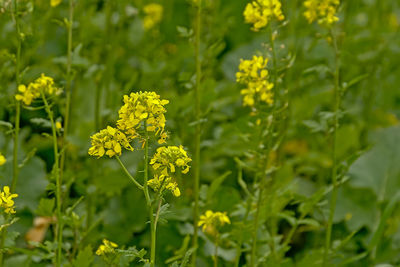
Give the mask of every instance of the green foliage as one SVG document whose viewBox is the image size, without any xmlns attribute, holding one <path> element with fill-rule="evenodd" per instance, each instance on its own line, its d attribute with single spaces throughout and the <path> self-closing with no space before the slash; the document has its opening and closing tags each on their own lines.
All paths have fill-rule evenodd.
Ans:
<svg viewBox="0 0 400 267">
<path fill-rule="evenodd" d="M 157 233 L 156 266 L 190 266 L 192 254 L 197 254 L 196 266 L 211 266 L 217 258 L 219 266 L 252 266 L 252 253 L 258 266 L 320 266 L 326 257 L 326 266 L 398 266 L 400 262 L 400 154 L 399 99 L 400 3 L 396 1 L 340 1 L 339 20 L 332 28 L 306 22 L 303 1 L 282 0 L 283 21 L 271 20 L 266 28 L 254 33 L 242 18 L 247 1 L 202 0 L 200 57 L 202 74 L 200 78 L 200 118 L 195 118 L 196 63 L 194 58 L 196 5 L 186 0 L 164 1 L 122 0 L 118 1 L 100 0 L 87 1 L 65 0 L 55 7 L 50 7 L 50 1 L 0 1 L 0 152 L 7 160 L 0 168 L 0 186 L 11 186 L 14 172 L 14 137 L 17 132 L 15 96 L 19 82 L 27 85 L 43 73 L 52 77 L 63 93 L 48 99 L 56 121 L 62 123 L 56 138 L 60 160 L 65 152 L 61 191 L 62 231 L 62 266 L 106 266 L 106 261 L 95 253 L 104 238 L 118 244 L 111 262 L 117 266 L 150 266 L 150 218 L 158 218 Z M 149 207 L 140 189 L 133 185 L 115 159 L 89 157 L 90 136 L 109 125 L 115 126 L 124 95 L 140 91 L 154 91 L 171 102 L 166 106 L 166 129 L 170 137 L 165 145 L 183 145 L 191 158 L 195 159 L 195 130 L 201 128 L 200 189 L 200 214 L 208 210 L 226 212 L 232 222 L 218 230 L 219 238 L 193 225 L 193 196 L 194 168 L 186 175 L 176 174 L 181 196 L 163 195 L 158 213 L 156 201 L 152 201 L 153 213 L 149 216 Z M 19 173 L 15 191 L 16 215 L 5 216 L 1 208 L 0 243 L 4 266 L 51 266 L 57 251 L 57 191 L 51 125 L 41 99 L 36 99 L 31 106 L 21 105 L 19 146 L 16 156 Z M 254 55 L 268 57 L 268 80 L 275 83 L 276 103 L 272 106 L 243 107 L 242 86 L 237 84 L 235 75 L 241 59 L 250 59 Z M 144 180 L 144 145 L 134 141 L 135 152 L 123 152 L 121 159 L 130 174 L 142 185 Z M 161 22 L 149 30 L 144 28 L 144 6 L 152 2 L 161 4 L 164 10 Z M 324 248 L 332 200 L 336 188 L 339 192 L 333 218 L 332 240 L 328 252 Z M 335 75 L 338 74 L 339 107 L 335 112 Z M 336 56 L 332 36 L 336 36 L 339 53 L 338 73 L 335 69 Z M 153 155 L 160 144 L 149 142 L 149 155 Z M 70 61 L 67 54 L 69 28 L 72 34 Z M 199 247 L 192 247 L 194 230 L 199 234 Z M 332 181 L 332 168 L 337 165 L 337 188 Z M 69 19 L 70 1 L 74 4 L 73 22 Z M 69 113 L 66 106 L 70 87 L 71 101 Z M 44 216 L 48 222 L 42 225 L 34 224 Z M 17 54 L 19 41 L 21 45 L 20 61 Z M 150 197 L 155 200 L 157 195 L 150 189 Z M 15 31 L 18 20 L 20 35 Z M 19 5 L 15 14 L 14 3 Z"/>
</svg>

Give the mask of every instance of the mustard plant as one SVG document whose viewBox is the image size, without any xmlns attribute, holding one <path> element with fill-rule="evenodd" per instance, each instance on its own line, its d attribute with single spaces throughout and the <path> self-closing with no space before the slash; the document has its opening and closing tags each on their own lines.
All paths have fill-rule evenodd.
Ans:
<svg viewBox="0 0 400 267">
<path fill-rule="evenodd" d="M 151 232 L 150 243 L 150 258 L 149 262 L 150 266 L 155 266 L 156 257 L 156 243 L 157 227 L 160 216 L 164 194 L 169 191 L 176 197 L 180 197 L 180 191 L 176 179 L 176 174 L 179 168 L 184 175 L 189 171 L 191 160 L 182 146 L 159 147 L 151 160 L 149 160 L 149 143 L 156 139 L 158 144 L 162 144 L 166 142 L 167 136 L 165 129 L 165 114 L 167 110 L 164 106 L 168 104 L 168 100 L 161 99 L 159 95 L 154 92 L 139 92 L 124 96 L 123 100 L 124 104 L 119 110 L 119 118 L 117 121 L 117 128 L 109 126 L 105 129 L 91 136 L 91 146 L 89 150 L 89 154 L 98 158 L 105 156 L 116 159 L 127 176 L 135 185 L 139 189 L 143 192 L 148 207 Z M 134 141 L 138 141 L 144 149 L 144 175 L 143 184 L 137 181 L 129 172 L 120 158 L 123 150 L 134 151 L 134 147 L 130 143 Z M 153 169 L 153 178 L 149 180 L 149 164 Z M 149 187 L 154 190 L 154 196 L 151 196 Z"/>
</svg>

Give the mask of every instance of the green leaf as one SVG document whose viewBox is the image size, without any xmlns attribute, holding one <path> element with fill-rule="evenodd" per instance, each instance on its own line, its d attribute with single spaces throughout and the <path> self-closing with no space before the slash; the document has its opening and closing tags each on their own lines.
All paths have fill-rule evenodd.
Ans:
<svg viewBox="0 0 400 267">
<path fill-rule="evenodd" d="M 350 180 L 351 186 L 357 188 L 369 188 L 374 192 L 379 202 L 390 200 L 400 189 L 400 136 L 400 127 L 394 127 L 388 128 L 375 132 L 370 139 L 375 144 L 372 148 L 353 163 L 349 170 Z"/>
<path fill-rule="evenodd" d="M 43 199 L 40 199 L 39 205 L 35 212 L 38 216 L 51 216 L 53 215 L 53 211 L 55 204 L 55 200 L 54 198 L 50 199 L 46 198 L 41 198 Z"/>
<path fill-rule="evenodd" d="M 88 267 L 92 266 L 92 263 L 94 259 L 94 257 L 91 245 L 89 245 L 82 250 L 80 250 L 74 262 L 73 266 L 78 267 Z"/>
</svg>

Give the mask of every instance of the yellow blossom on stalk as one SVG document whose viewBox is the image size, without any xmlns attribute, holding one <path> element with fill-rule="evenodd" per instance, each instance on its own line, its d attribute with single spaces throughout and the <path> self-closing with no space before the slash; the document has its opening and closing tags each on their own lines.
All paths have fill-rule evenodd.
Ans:
<svg viewBox="0 0 400 267">
<path fill-rule="evenodd" d="M 12 194 L 10 193 L 10 189 L 8 186 L 4 186 L 3 188 L 3 192 L 0 193 L 0 206 L 4 209 L 5 213 L 9 214 L 13 214 L 17 212 L 14 209 L 14 203 L 13 198 L 19 197 L 18 196 L 18 194 Z"/>
<path fill-rule="evenodd" d="M 284 16 L 281 10 L 281 2 L 278 0 L 257 0 L 247 4 L 243 13 L 246 23 L 253 24 L 252 30 L 257 31 L 262 28 L 266 26 L 271 19 L 275 18 L 279 21 L 283 20 Z"/>
<path fill-rule="evenodd" d="M 155 135 L 160 137 L 159 142 L 160 144 L 165 142 L 167 135 L 164 130 L 166 120 L 165 117 L 166 110 L 164 106 L 170 101 L 161 99 L 159 95 L 154 92 L 141 92 L 137 93 L 131 93 L 129 96 L 125 95 L 123 99 L 124 104 L 119 111 L 119 119 L 117 122 L 117 128 L 127 134 L 128 138 L 131 140 L 138 137 L 144 139 L 139 130 L 146 124 L 146 131 L 155 133 Z"/>
<path fill-rule="evenodd" d="M 103 239 L 103 244 L 99 246 L 96 252 L 96 254 L 100 256 L 103 255 L 108 254 L 115 253 L 115 248 L 119 247 L 118 246 L 117 244 L 105 239 Z"/>
<path fill-rule="evenodd" d="M 226 214 L 226 212 L 214 212 L 210 210 L 207 210 L 204 214 L 200 216 L 198 224 L 198 227 L 202 227 L 202 231 L 212 235 L 215 235 L 217 232 L 217 228 L 224 226 L 225 224 L 229 224 L 231 223 L 229 218 Z"/>
<path fill-rule="evenodd" d="M 50 0 L 50 3 L 51 7 L 55 7 L 59 5 L 62 1 L 63 0 Z"/>
<path fill-rule="evenodd" d="M 163 6 L 155 3 L 152 3 L 145 6 L 144 6 L 143 10 L 145 14 L 145 16 L 143 20 L 143 25 L 146 30 L 148 30 L 152 28 L 162 20 L 163 12 Z"/>
<path fill-rule="evenodd" d="M 236 80 L 240 83 L 246 85 L 246 88 L 241 90 L 241 94 L 244 96 L 243 103 L 244 106 L 254 106 L 256 102 L 263 102 L 271 105 L 273 102 L 273 94 L 271 90 L 274 86 L 274 84 L 268 81 L 268 76 L 269 74 L 266 68 L 267 62 L 268 64 L 268 59 L 261 56 L 253 56 L 252 60 L 245 60 L 241 59 L 239 67 L 239 72 L 236 73 Z"/>
<path fill-rule="evenodd" d="M 310 24 L 316 20 L 319 24 L 328 26 L 338 21 L 340 19 L 336 15 L 338 6 L 340 5 L 340 0 L 307 0 L 303 3 L 307 10 L 304 13 L 304 15 Z"/>
<path fill-rule="evenodd" d="M 156 192 L 162 193 L 165 189 L 169 190 L 175 197 L 179 197 L 181 195 L 180 190 L 177 183 L 173 181 L 172 177 L 166 176 L 161 174 L 161 175 L 156 174 L 153 179 L 148 180 L 148 185 Z"/>
<path fill-rule="evenodd" d="M 4 165 L 6 162 L 7 161 L 5 157 L 3 157 L 5 156 L 0 153 L 0 166 Z"/>
<path fill-rule="evenodd" d="M 26 86 L 22 84 L 18 86 L 18 91 L 19 93 L 15 95 L 16 100 L 21 101 L 23 101 L 25 105 L 30 105 L 34 99 L 39 98 L 42 92 L 46 94 L 51 95 L 59 94 L 61 91 L 59 88 L 55 87 L 53 78 L 46 76 L 43 74 L 40 75 L 42 76 L 38 78 L 33 82 L 32 82 L 27 86 Z"/>
<path fill-rule="evenodd" d="M 99 158 L 105 155 L 112 157 L 116 155 L 120 156 L 123 148 L 128 150 L 133 151 L 133 147 L 129 143 L 129 141 L 124 133 L 117 129 L 110 126 L 95 134 L 91 138 L 91 146 L 88 153 L 92 156 L 96 156 Z"/>
<path fill-rule="evenodd" d="M 159 147 L 150 162 L 154 170 L 162 175 L 169 176 L 176 171 L 176 168 L 182 168 L 182 173 L 186 174 L 189 170 L 190 166 L 188 165 L 192 160 L 187 156 L 187 152 L 184 150 L 182 146 L 176 147 L 178 146 L 170 146 L 166 147 Z"/>
</svg>

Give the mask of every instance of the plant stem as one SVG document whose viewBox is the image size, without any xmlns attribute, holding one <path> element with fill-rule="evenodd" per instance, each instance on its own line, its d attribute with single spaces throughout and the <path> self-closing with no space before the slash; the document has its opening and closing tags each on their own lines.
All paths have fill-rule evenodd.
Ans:
<svg viewBox="0 0 400 267">
<path fill-rule="evenodd" d="M 219 239 L 219 233 L 217 233 L 216 237 L 215 248 L 213 260 L 214 264 L 214 267 L 217 267 L 218 265 L 218 255 Z"/>
<path fill-rule="evenodd" d="M 151 249 L 150 253 L 151 255 L 150 262 L 150 266 L 153 267 L 155 266 L 155 252 L 156 246 L 155 242 L 156 238 L 154 219 L 153 209 L 152 202 L 149 195 L 148 184 L 148 167 L 149 163 L 148 156 L 148 146 L 149 138 L 147 128 L 147 124 L 145 121 L 144 125 L 145 133 L 145 138 L 144 167 L 144 180 L 143 189 L 146 201 L 149 211 L 150 222 L 151 228 Z"/>
<path fill-rule="evenodd" d="M 145 189 L 144 188 L 129 172 L 123 163 L 120 159 L 119 156 L 116 156 L 116 158 L 120 165 L 124 171 L 125 173 L 136 186 L 141 190 Z"/>
<path fill-rule="evenodd" d="M 15 99 L 16 111 L 15 119 L 14 134 L 13 160 L 13 176 L 11 186 L 11 192 L 15 192 L 16 187 L 18 178 L 19 171 L 18 162 L 19 139 L 20 121 L 20 110 L 21 108 L 20 101 L 16 100 Z M 16 63 L 15 68 L 16 91 L 18 91 L 18 87 L 20 83 L 20 71 L 21 49 L 22 44 L 20 28 L 20 23 L 18 11 L 18 1 L 14 0 L 14 17 L 16 25 L 17 45 Z"/>
<path fill-rule="evenodd" d="M 62 227 L 63 225 L 61 211 L 61 189 L 60 174 L 59 159 L 59 155 L 57 141 L 57 132 L 55 123 L 53 113 L 47 101 L 43 91 L 41 93 L 42 99 L 45 105 L 45 109 L 47 113 L 51 123 L 52 131 L 53 144 L 54 156 L 54 164 L 53 173 L 56 179 L 56 198 L 57 206 L 56 204 L 57 222 L 57 232 L 56 236 L 57 244 L 57 251 L 55 255 L 56 266 L 61 266 L 61 260 L 62 238 Z"/>
<path fill-rule="evenodd" d="M 336 36 L 331 28 L 330 34 L 331 34 L 334 49 L 335 57 L 334 85 L 334 118 L 332 148 L 332 159 L 333 163 L 332 170 L 332 185 L 333 183 L 332 198 L 330 204 L 330 209 L 328 222 L 326 234 L 325 247 L 323 261 L 323 265 L 326 266 L 329 257 L 329 253 L 331 244 L 331 240 L 333 221 L 336 205 L 338 192 L 337 169 L 337 155 L 336 150 L 337 136 L 337 132 L 339 121 L 338 113 L 340 106 L 340 97 L 339 77 L 340 57 Z"/>
<path fill-rule="evenodd" d="M 242 253 L 243 236 L 244 235 L 240 234 L 239 239 L 237 243 L 236 255 L 235 260 L 235 267 L 238 267 L 240 262 L 241 253 Z M 252 201 L 251 195 L 249 194 L 248 196 L 246 208 L 246 212 L 242 222 L 241 230 L 240 232 L 242 233 L 244 229 L 245 223 L 247 222 L 248 216 L 250 212 Z M 239 166 L 238 179 L 240 182 L 242 179 L 243 174 L 242 172 L 242 168 L 243 167 Z"/>
<path fill-rule="evenodd" d="M 193 241 L 192 245 L 195 249 L 192 255 L 192 266 L 196 266 L 196 262 L 198 242 L 198 229 L 197 231 L 199 208 L 199 197 L 200 175 L 200 153 L 201 131 L 200 117 L 201 113 L 200 106 L 200 95 L 201 71 L 200 45 L 201 39 L 201 22 L 202 4 L 202 0 L 197 0 L 197 6 L 195 20 L 195 53 L 196 75 L 195 98 L 195 118 L 196 122 L 195 135 L 195 150 L 193 166 L 194 170 L 194 198 L 193 221 Z"/>
<path fill-rule="evenodd" d="M 19 101 L 15 99 L 15 105 L 16 109 L 14 130 L 13 157 L 13 175 L 11 183 L 11 192 L 15 192 L 16 187 L 18 178 L 19 171 L 18 160 L 19 141 L 20 119 L 20 112 L 21 106 Z M 20 83 L 20 68 L 21 46 L 22 41 L 21 39 L 20 28 L 20 24 L 18 10 L 18 4 L 17 0 L 13 0 L 13 14 L 15 21 L 16 26 L 17 44 L 16 62 L 15 69 L 16 91 L 18 93 L 18 87 Z M 0 234 L 0 248 L 3 250 L 7 231 L 5 227 Z M 4 262 L 4 254 L 1 250 L 0 255 L 0 267 L 2 267 Z"/>
<path fill-rule="evenodd" d="M 65 113 L 64 130 L 63 135 L 61 141 L 61 145 L 62 149 L 60 157 L 60 183 L 63 179 L 63 173 L 65 164 L 66 152 L 65 146 L 67 141 L 66 141 L 69 130 L 71 107 L 71 102 L 72 86 L 71 88 L 72 80 L 72 36 L 74 13 L 74 0 L 69 0 L 69 16 L 67 28 L 68 32 L 67 49 L 67 54 L 66 85 L 66 108 Z"/>
</svg>

